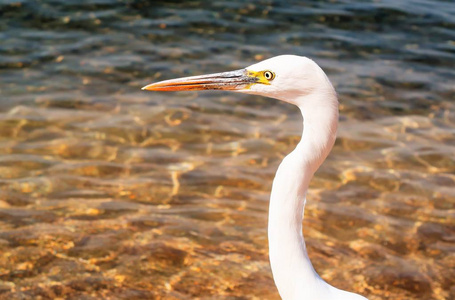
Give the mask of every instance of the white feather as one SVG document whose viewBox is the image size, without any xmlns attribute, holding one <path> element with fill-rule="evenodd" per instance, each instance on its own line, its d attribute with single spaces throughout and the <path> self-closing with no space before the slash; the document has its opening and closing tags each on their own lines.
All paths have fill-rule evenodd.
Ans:
<svg viewBox="0 0 455 300">
<path fill-rule="evenodd" d="M 326 158 L 331 150 L 335 141 L 338 122 L 338 102 L 336 93 L 326 75 L 318 65 L 308 58 L 290 55 L 283 55 L 260 62 L 247 68 L 252 71 L 261 71 L 270 70 L 276 74 L 270 85 L 256 84 L 247 89 L 239 91 L 271 97 L 299 106 L 303 117 L 304 128 L 301 140 L 295 149 L 280 164 L 273 183 L 269 211 L 269 223 L 268 228 L 270 260 L 274 279 L 282 299 L 287 300 L 362 300 L 366 297 L 340 290 L 326 283 L 315 271 L 308 256 L 302 231 L 302 225 L 306 195 L 310 181 L 316 171 Z"/>
</svg>

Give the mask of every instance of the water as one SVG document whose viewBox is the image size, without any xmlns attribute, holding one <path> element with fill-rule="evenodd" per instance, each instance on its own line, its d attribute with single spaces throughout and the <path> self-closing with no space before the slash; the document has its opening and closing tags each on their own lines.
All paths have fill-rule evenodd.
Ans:
<svg viewBox="0 0 455 300">
<path fill-rule="evenodd" d="M 455 299 L 454 213 L 455 205 L 455 4 L 451 1 L 314 1 L 149 1 L 3 0 L 0 7 L 0 299 L 279 299 L 269 268 L 266 234 L 268 202 L 271 182 L 279 162 L 298 142 L 301 130 L 301 117 L 295 107 L 266 98 L 218 92 L 184 93 L 153 93 L 140 91 L 140 87 L 157 80 L 241 68 L 271 56 L 288 53 L 312 57 L 325 69 L 339 93 L 342 114 L 336 147 L 311 184 L 304 227 L 310 257 L 320 275 L 335 286 L 354 291 L 373 299 Z"/>
</svg>

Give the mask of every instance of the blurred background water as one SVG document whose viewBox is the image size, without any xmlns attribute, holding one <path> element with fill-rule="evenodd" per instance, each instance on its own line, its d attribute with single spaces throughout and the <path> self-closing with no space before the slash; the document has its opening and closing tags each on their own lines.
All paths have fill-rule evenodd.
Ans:
<svg viewBox="0 0 455 300">
<path fill-rule="evenodd" d="M 184 93 L 152 93 L 139 90 L 144 85 L 161 79 L 238 69 L 279 54 L 305 55 L 314 59 L 327 72 L 340 96 L 341 121 L 336 147 L 311 184 L 304 227 L 310 257 L 320 275 L 335 286 L 357 292 L 374 299 L 455 299 L 455 84 L 455 5 L 453 1 L 406 0 L 402 1 L 233 1 L 1 0 L 0 11 L 0 299 L 279 299 L 269 268 L 266 233 L 268 202 L 271 182 L 279 162 L 298 142 L 301 131 L 301 116 L 295 107 L 260 97 L 218 92 Z"/>
</svg>

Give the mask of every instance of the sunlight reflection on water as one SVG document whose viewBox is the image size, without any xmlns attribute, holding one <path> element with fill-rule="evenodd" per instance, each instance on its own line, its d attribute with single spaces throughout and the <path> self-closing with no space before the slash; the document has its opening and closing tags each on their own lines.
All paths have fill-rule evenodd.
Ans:
<svg viewBox="0 0 455 300">
<path fill-rule="evenodd" d="M 0 299 L 70 298 L 99 299 L 279 299 L 269 269 L 266 233 L 268 202 L 271 182 L 279 162 L 298 142 L 301 129 L 300 115 L 295 108 L 271 99 L 227 93 L 144 93 L 139 87 L 160 79 L 241 68 L 274 55 L 289 53 L 313 57 L 327 72 L 340 95 L 341 123 L 335 148 L 310 185 L 304 229 L 310 256 L 320 275 L 335 286 L 367 295 L 371 299 L 454 299 L 454 287 L 455 115 L 453 83 L 455 4 L 441 1 L 319 2 L 254 1 L 201 2 L 119 1 L 36 1 L 21 0 L 0 2 L 0 81 L 0 236 Z"/>
</svg>

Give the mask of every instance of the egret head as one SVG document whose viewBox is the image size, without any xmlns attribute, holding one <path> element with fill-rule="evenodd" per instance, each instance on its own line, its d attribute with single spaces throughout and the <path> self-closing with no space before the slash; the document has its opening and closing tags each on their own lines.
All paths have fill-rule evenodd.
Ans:
<svg viewBox="0 0 455 300">
<path fill-rule="evenodd" d="M 206 75 L 186 77 L 177 79 L 167 80 L 151 84 L 141 88 L 145 90 L 164 91 L 207 90 L 229 90 L 243 93 L 259 95 L 270 97 L 285 101 L 300 106 L 306 97 L 315 93 L 334 92 L 333 88 L 325 74 L 315 62 L 305 57 L 290 55 L 281 55 L 260 62 L 243 69 L 227 72 Z"/>
</svg>

